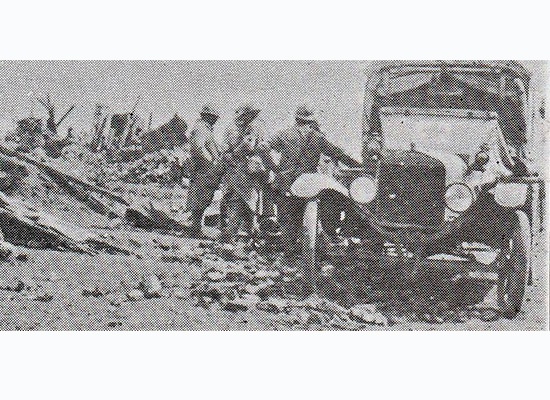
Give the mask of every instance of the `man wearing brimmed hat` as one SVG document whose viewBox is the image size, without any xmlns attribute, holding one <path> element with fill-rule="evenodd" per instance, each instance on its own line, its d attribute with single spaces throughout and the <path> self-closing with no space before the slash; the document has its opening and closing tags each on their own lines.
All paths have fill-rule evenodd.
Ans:
<svg viewBox="0 0 550 400">
<path fill-rule="evenodd" d="M 223 144 L 223 155 L 225 166 L 225 172 L 222 181 L 224 188 L 220 226 L 222 235 L 222 241 L 233 241 L 238 237 L 239 231 L 250 234 L 254 215 L 259 213 L 259 203 L 263 185 L 266 183 L 267 173 L 266 167 L 259 153 L 258 145 L 263 138 L 261 130 L 255 121 L 260 109 L 247 102 L 236 109 L 234 121 L 225 129 Z"/>
<path fill-rule="evenodd" d="M 282 242 L 286 255 L 292 255 L 298 251 L 298 234 L 302 231 L 301 224 L 306 203 L 304 199 L 294 197 L 290 195 L 290 185 L 303 173 L 316 173 L 321 154 L 331 157 L 335 162 L 339 161 L 351 167 L 358 167 L 360 164 L 326 139 L 319 129 L 318 123 L 312 110 L 306 106 L 302 105 L 297 108 L 295 115 L 295 124 L 289 128 L 279 132 L 263 145 L 281 154 L 280 164 L 274 169 L 276 173 L 274 179 L 270 180 L 273 188 L 276 192 L 278 211 L 277 209 L 278 218 L 282 231 Z"/>
<path fill-rule="evenodd" d="M 213 128 L 219 117 L 219 112 L 215 106 L 211 104 L 206 104 L 202 109 L 200 113 L 200 117 L 195 124 L 188 137 L 189 141 L 190 151 L 189 171 L 190 179 L 186 210 L 191 213 L 191 221 L 190 234 L 194 236 L 200 236 L 201 232 L 202 217 L 205 210 L 210 204 L 213 198 L 215 192 L 219 186 L 221 177 L 220 166 L 220 153 L 217 145 L 214 139 Z"/>
</svg>

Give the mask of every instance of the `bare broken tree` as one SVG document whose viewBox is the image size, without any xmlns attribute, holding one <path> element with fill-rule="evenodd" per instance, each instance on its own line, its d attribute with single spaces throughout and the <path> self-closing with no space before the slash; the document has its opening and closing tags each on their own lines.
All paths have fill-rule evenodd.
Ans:
<svg viewBox="0 0 550 400">
<path fill-rule="evenodd" d="M 48 113 L 48 118 L 46 124 L 47 131 L 44 134 L 45 143 L 44 145 L 44 149 L 49 156 L 55 158 L 59 157 L 63 148 L 70 143 L 72 139 L 69 137 L 61 137 L 58 133 L 58 127 L 72 111 L 75 107 L 74 104 L 67 110 L 57 122 L 55 118 L 55 107 L 50 98 L 48 93 L 45 98 L 37 98 L 38 102 L 43 105 Z"/>
</svg>

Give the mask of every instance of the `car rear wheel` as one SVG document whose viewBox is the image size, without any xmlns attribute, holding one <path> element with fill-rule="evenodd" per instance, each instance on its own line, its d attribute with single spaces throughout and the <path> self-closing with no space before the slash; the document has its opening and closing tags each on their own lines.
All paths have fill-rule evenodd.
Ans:
<svg viewBox="0 0 550 400">
<path fill-rule="evenodd" d="M 318 214 L 318 199 L 312 199 L 306 203 L 303 219 L 302 249 L 302 253 L 304 268 L 304 277 L 309 290 L 315 292 L 317 291 L 317 280 L 318 276 L 317 263 L 317 256 L 316 252 L 318 236 L 318 227 L 319 223 Z"/>
<path fill-rule="evenodd" d="M 498 301 L 501 312 L 506 318 L 514 318 L 521 309 L 529 270 L 528 266 L 530 254 L 531 242 L 531 233 L 529 220 L 524 212 L 516 211 L 516 217 L 511 234 L 506 247 L 502 250 L 498 280 Z"/>
</svg>

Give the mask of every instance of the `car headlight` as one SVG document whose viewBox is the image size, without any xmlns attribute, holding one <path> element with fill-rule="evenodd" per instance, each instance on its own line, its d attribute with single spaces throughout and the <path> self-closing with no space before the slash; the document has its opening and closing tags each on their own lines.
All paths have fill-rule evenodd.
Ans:
<svg viewBox="0 0 550 400">
<path fill-rule="evenodd" d="M 509 207 L 513 208 L 523 206 L 527 200 L 528 188 L 527 184 L 519 183 L 500 183 L 495 186 L 494 192 L 494 197 L 496 202 L 500 205 L 505 207 Z"/>
<path fill-rule="evenodd" d="M 355 201 L 362 204 L 368 204 L 375 198 L 377 190 L 377 186 L 376 182 L 373 177 L 367 176 L 363 176 L 355 179 L 351 184 L 349 188 L 349 193 L 351 198 Z"/>
<path fill-rule="evenodd" d="M 472 204 L 474 200 L 474 192 L 470 188 L 470 187 L 463 183 L 451 183 L 447 188 L 445 194 L 445 201 L 446 205 L 451 211 L 458 212 L 463 212 L 467 210 Z"/>
</svg>

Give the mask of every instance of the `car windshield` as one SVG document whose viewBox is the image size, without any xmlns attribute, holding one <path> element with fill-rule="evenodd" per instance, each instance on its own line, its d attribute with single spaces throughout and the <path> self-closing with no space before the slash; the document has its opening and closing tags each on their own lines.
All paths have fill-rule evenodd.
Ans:
<svg viewBox="0 0 550 400">
<path fill-rule="evenodd" d="M 369 132 L 378 132 L 382 130 L 379 109 L 391 107 L 469 111 L 497 113 L 498 124 L 507 143 L 516 148 L 525 145 L 528 119 L 527 106 L 527 83 L 509 70 L 501 71 L 497 69 L 470 67 L 450 67 L 446 70 L 442 67 L 402 66 L 382 69 L 378 74 L 374 74 L 368 82 L 365 99 L 365 110 L 364 131 Z M 465 135 L 471 134 L 475 140 L 475 126 L 482 123 L 474 121 L 456 122 L 452 123 L 465 128 Z M 456 143 L 456 145 L 467 145 L 467 143 Z M 474 126 L 473 132 L 467 126 Z M 449 136 L 450 141 L 455 138 Z"/>
<path fill-rule="evenodd" d="M 413 148 L 419 151 L 436 151 L 468 156 L 472 156 L 479 151 L 480 146 L 485 143 L 493 143 L 500 135 L 500 131 L 495 114 L 491 113 L 469 110 L 433 109 L 425 109 L 384 107 L 380 109 L 381 130 L 383 143 L 386 148 L 408 150 Z"/>
</svg>

